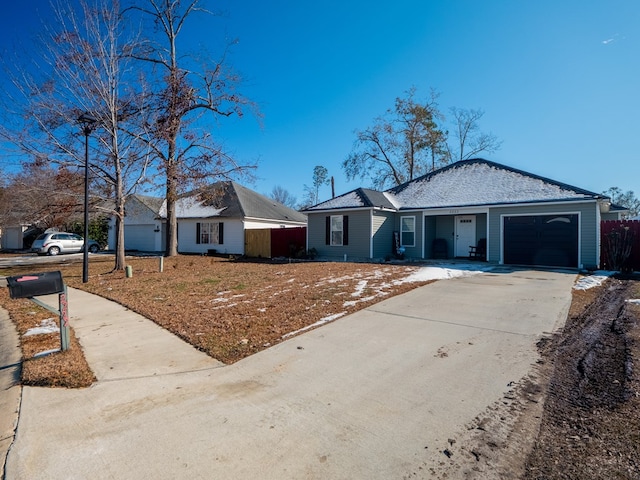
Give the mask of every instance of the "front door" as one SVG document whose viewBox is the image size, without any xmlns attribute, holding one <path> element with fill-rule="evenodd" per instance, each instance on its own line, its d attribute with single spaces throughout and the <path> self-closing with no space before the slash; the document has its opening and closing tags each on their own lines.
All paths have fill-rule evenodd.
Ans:
<svg viewBox="0 0 640 480">
<path fill-rule="evenodd" d="M 455 217 L 455 257 L 469 257 L 469 246 L 476 246 L 476 219 L 475 215 L 463 215 Z"/>
</svg>

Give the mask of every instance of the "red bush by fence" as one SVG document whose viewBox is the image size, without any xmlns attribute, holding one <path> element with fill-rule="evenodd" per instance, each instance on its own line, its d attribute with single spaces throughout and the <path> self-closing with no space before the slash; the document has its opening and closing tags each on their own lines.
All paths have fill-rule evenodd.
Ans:
<svg viewBox="0 0 640 480">
<path fill-rule="evenodd" d="M 601 221 L 601 253 L 600 266 L 604 269 L 629 271 L 633 270 L 640 271 L 640 221 L 617 220 Z"/>
</svg>

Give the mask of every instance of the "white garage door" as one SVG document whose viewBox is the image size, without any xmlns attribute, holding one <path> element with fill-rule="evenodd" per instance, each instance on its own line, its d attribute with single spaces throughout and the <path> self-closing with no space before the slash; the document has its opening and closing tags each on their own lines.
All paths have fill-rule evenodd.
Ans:
<svg viewBox="0 0 640 480">
<path fill-rule="evenodd" d="M 151 224 L 146 225 L 129 225 L 125 226 L 125 250 L 147 251 L 151 252 L 156 250 L 155 240 L 155 236 L 161 234 L 154 232 L 155 225 Z"/>
</svg>

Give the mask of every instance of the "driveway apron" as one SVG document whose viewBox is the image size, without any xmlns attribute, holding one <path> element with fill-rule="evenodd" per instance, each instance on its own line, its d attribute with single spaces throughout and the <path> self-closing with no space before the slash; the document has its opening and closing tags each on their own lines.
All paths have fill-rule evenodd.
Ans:
<svg viewBox="0 0 640 480">
<path fill-rule="evenodd" d="M 104 300 L 92 298 L 72 309 L 72 321 L 92 365 L 115 365 L 120 374 L 102 375 L 93 387 L 82 390 L 24 388 L 17 436 L 7 461 L 7 479 L 155 478 L 228 479 L 376 479 L 407 478 L 428 460 L 427 452 L 446 448 L 448 439 L 509 390 L 509 384 L 526 376 L 538 358 L 536 343 L 541 336 L 563 326 L 569 308 L 575 272 L 505 271 L 439 281 L 393 298 L 282 343 L 230 366 L 191 360 L 181 367 L 177 353 L 172 367 L 124 374 L 126 365 L 135 363 L 138 356 L 150 358 L 143 350 L 169 334 L 161 329 L 144 330 L 147 338 L 101 349 L 95 336 L 97 331 L 108 344 L 108 326 L 87 328 L 88 322 L 98 322 Z M 165 356 L 156 350 L 153 354 L 161 364 Z M 105 324 L 118 322 L 115 315 Z"/>
</svg>

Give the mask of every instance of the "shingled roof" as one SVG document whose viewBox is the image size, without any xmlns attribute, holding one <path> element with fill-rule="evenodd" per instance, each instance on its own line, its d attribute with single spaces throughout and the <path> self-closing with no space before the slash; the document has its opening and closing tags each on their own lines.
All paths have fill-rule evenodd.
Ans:
<svg viewBox="0 0 640 480">
<path fill-rule="evenodd" d="M 348 208 L 355 208 L 362 207 L 367 208 L 376 207 L 386 209 L 395 210 L 399 207 L 394 202 L 393 197 L 387 193 L 365 188 L 359 188 L 306 209 L 307 211 Z"/>
<path fill-rule="evenodd" d="M 381 194 L 390 204 L 395 205 L 398 210 L 509 204 L 583 200 L 588 199 L 604 199 L 606 196 L 533 174 L 482 159 L 460 161 L 383 192 L 376 192 L 379 199 Z M 377 202 L 365 201 L 360 193 L 366 189 L 358 189 L 344 195 L 309 208 L 308 211 L 347 208 L 381 206 Z M 369 199 L 373 196 L 370 190 L 366 190 Z"/>
<path fill-rule="evenodd" d="M 222 181 L 202 189 L 183 195 L 176 203 L 177 218 L 208 218 L 212 217 L 264 219 L 285 222 L 295 222 L 306 223 L 306 216 L 276 201 L 232 181 Z M 166 202 L 161 211 L 161 216 L 166 217 Z"/>
</svg>

